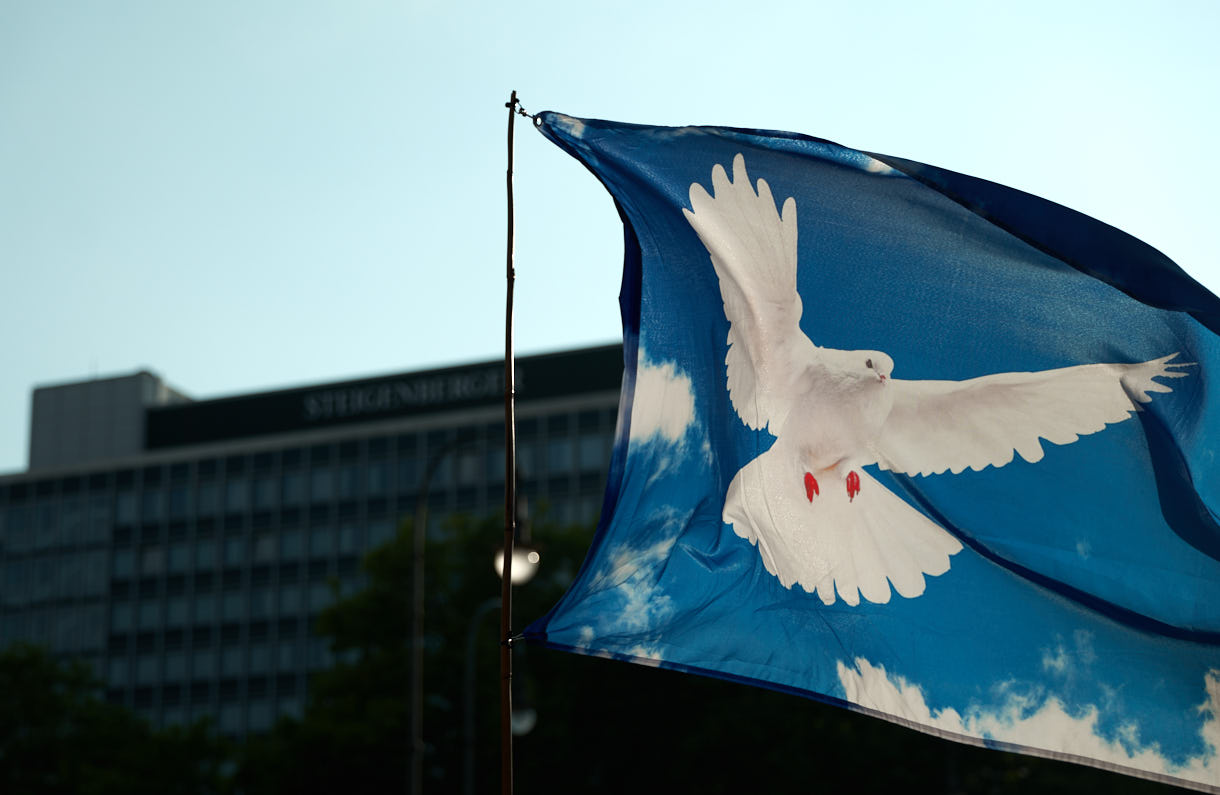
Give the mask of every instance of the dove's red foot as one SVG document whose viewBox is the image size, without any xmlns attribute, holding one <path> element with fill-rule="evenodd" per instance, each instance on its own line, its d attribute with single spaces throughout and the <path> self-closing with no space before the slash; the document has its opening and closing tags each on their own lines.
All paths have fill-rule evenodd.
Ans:
<svg viewBox="0 0 1220 795">
<path fill-rule="evenodd" d="M 812 503 L 814 496 L 819 494 L 819 487 L 817 481 L 812 473 L 806 472 L 804 476 L 804 482 L 807 498 Z"/>
<path fill-rule="evenodd" d="M 849 502 L 853 500 L 856 495 L 860 492 L 861 486 L 859 477 L 857 473 L 851 470 L 846 477 L 846 486 L 849 497 Z"/>
</svg>

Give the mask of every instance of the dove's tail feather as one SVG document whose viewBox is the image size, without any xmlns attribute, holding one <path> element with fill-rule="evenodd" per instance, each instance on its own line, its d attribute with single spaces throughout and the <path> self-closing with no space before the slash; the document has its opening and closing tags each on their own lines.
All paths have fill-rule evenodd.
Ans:
<svg viewBox="0 0 1220 795">
<path fill-rule="evenodd" d="M 756 544 L 765 567 L 787 588 L 798 586 L 830 605 L 838 598 L 850 605 L 858 605 L 861 597 L 873 603 L 889 602 L 892 588 L 905 598 L 920 596 L 926 588 L 925 575 L 941 575 L 950 567 L 949 557 L 962 549 L 955 538 L 868 475 L 860 472 L 861 490 L 851 501 L 841 483 L 823 483 L 820 494 L 809 500 L 801 485 L 801 474 L 791 470 L 788 456 L 774 447 L 743 468 L 729 485 L 723 517 L 736 534 Z"/>
</svg>

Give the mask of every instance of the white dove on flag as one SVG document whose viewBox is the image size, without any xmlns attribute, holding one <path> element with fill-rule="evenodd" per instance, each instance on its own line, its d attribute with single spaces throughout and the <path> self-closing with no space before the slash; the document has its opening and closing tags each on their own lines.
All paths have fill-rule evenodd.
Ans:
<svg viewBox="0 0 1220 795">
<path fill-rule="evenodd" d="M 788 197 L 779 212 L 765 179 L 752 188 L 741 153 L 734 158 L 732 181 L 719 163 L 712 170 L 712 195 L 699 182 L 690 185 L 690 209 L 682 211 L 710 254 L 728 319 L 727 388 L 734 409 L 749 429 L 769 429 L 775 443 L 739 470 L 728 487 L 722 517 L 737 535 L 757 545 L 765 568 L 787 588 L 799 585 L 829 605 L 838 597 L 848 604 L 888 602 L 892 588 L 908 599 L 924 593 L 926 575 L 942 575 L 962 545 L 955 537 L 868 475 L 865 465 L 916 476 L 1005 466 L 1018 454 L 1030 464 L 1043 458 L 1041 439 L 1063 446 L 1129 418 L 1153 394 L 1173 391 L 1155 379 L 1185 377 L 1175 353 L 1142 363 L 1081 365 L 1037 372 L 998 373 L 961 381 L 891 379 L 893 361 L 885 352 L 820 348 L 799 328 L 803 302 L 797 291 L 797 227 L 795 199 Z"/>
</svg>

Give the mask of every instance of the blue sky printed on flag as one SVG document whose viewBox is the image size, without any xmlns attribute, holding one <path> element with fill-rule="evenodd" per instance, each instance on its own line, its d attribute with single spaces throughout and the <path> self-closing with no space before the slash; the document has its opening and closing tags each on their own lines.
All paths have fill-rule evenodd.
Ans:
<svg viewBox="0 0 1220 795">
<path fill-rule="evenodd" d="M 625 221 L 626 256 L 622 296 L 626 366 L 623 403 L 603 518 L 584 567 L 559 605 L 526 629 L 527 638 L 560 648 L 735 679 L 839 703 L 948 737 L 1065 758 L 1204 788 L 1220 786 L 1220 529 L 1220 485 L 1215 456 L 1220 407 L 1209 376 L 1220 364 L 1220 302 L 1158 252 L 1106 225 L 1034 197 L 957 174 L 793 134 L 719 128 L 651 128 L 546 114 L 541 115 L 542 133 L 585 164 L 609 189 Z M 1060 421 L 1068 431 L 1038 431 L 1042 440 L 1005 460 L 962 456 L 971 466 L 906 464 L 901 450 L 845 471 L 806 473 L 756 463 L 782 458 L 778 436 L 729 393 L 726 370 L 733 298 L 722 293 L 707 238 L 696 224 L 722 210 L 751 214 L 795 237 L 799 332 L 821 350 L 883 352 L 893 361 L 887 388 L 1001 374 L 1024 383 L 1028 374 L 1096 364 L 1147 365 L 1140 410 L 1087 425 L 1096 373 L 1089 368 L 1030 423 Z M 947 450 L 962 446 L 959 418 L 917 414 L 915 459 L 941 436 Z M 788 527 L 807 506 L 825 522 Z M 872 532 L 875 548 L 837 557 Z M 746 187 L 744 210 L 720 198 Z M 912 572 L 901 568 L 928 546 L 935 547 Z M 868 356 L 869 370 L 884 370 L 883 357 Z M 729 239 L 725 257 L 749 248 Z M 791 499 L 768 492 L 778 478 Z M 804 550 L 784 563 L 788 542 Z M 900 560 L 869 564 L 869 554 Z M 870 510 L 878 520 L 853 527 Z M 1031 413 L 1020 406 L 1009 425 Z"/>
</svg>

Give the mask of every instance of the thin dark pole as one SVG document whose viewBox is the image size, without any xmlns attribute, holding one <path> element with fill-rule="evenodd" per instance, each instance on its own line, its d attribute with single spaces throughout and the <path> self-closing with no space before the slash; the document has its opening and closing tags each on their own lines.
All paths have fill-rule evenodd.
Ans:
<svg viewBox="0 0 1220 795">
<path fill-rule="evenodd" d="M 513 90 L 508 104 L 507 161 L 507 279 L 505 357 L 505 518 L 501 605 L 500 691 L 501 699 L 501 795 L 511 795 L 513 791 L 513 740 L 511 728 L 512 701 L 511 692 L 512 670 L 511 629 L 511 569 L 516 520 L 515 411 L 515 373 L 513 343 L 514 235 L 513 169 L 514 118 L 518 108 L 517 92 Z"/>
<path fill-rule="evenodd" d="M 443 459 L 456 449 L 472 444 L 470 437 L 458 437 L 431 452 L 416 492 L 416 505 L 413 529 L 411 641 L 411 670 L 409 768 L 408 792 L 412 795 L 423 795 L 423 764 L 426 747 L 423 736 L 423 629 L 425 617 L 425 560 L 430 484 Z"/>
<path fill-rule="evenodd" d="M 474 795 L 475 745 L 475 702 L 477 641 L 482 620 L 487 613 L 501 607 L 498 597 L 491 597 L 479 606 L 469 623 L 466 641 L 465 660 L 465 677 L 463 736 L 463 795 Z"/>
<path fill-rule="evenodd" d="M 416 508 L 412 534 L 413 550 L 412 585 L 411 648 L 411 713 L 410 772 L 408 792 L 412 795 L 422 795 L 423 789 L 422 777 L 424 749 L 423 730 L 423 647 L 425 547 L 428 517 L 428 497 L 430 481 L 445 449 L 432 455 L 416 493 Z"/>
</svg>

